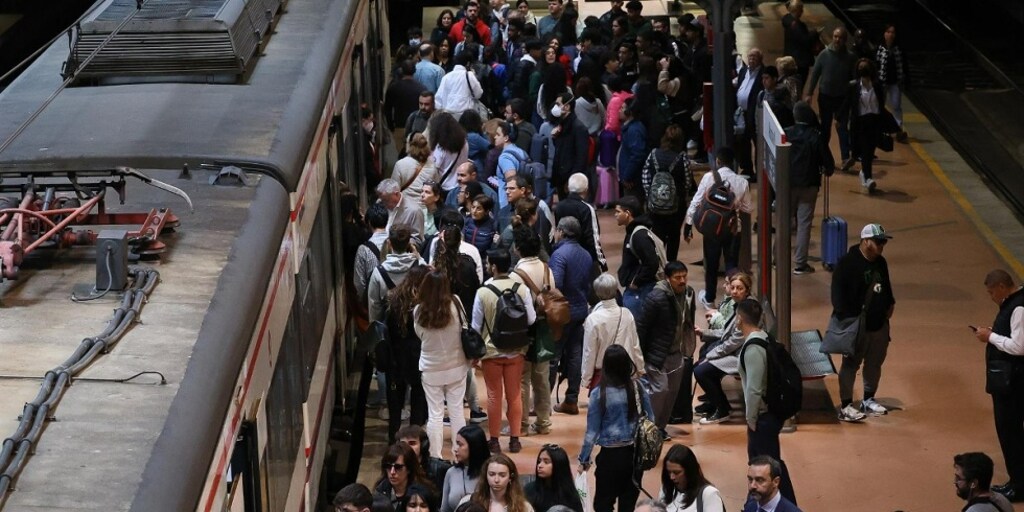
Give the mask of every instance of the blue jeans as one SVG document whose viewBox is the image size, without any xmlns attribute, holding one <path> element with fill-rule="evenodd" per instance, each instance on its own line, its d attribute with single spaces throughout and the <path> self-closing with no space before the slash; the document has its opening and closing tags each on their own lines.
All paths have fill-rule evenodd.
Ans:
<svg viewBox="0 0 1024 512">
<path fill-rule="evenodd" d="M 637 288 L 626 288 L 623 294 L 623 306 L 632 313 L 635 320 L 640 318 L 642 310 L 643 302 L 646 297 L 653 289 L 655 282 L 650 284 L 641 286 Z"/>
</svg>

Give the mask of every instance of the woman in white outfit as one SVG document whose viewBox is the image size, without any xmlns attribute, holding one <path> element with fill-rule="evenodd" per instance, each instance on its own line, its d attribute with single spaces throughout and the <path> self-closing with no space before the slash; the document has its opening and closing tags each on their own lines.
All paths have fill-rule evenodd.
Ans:
<svg viewBox="0 0 1024 512">
<path fill-rule="evenodd" d="M 454 446 L 454 435 L 467 423 L 461 405 L 465 390 L 468 364 L 461 345 L 460 312 L 461 304 L 451 295 L 449 280 L 443 273 L 435 270 L 425 276 L 420 286 L 419 303 L 413 311 L 415 332 L 422 342 L 419 368 L 422 373 L 422 382 L 428 406 L 428 418 L 426 428 L 431 447 L 431 456 L 441 458 L 441 450 L 443 443 L 443 432 L 444 402 L 451 404 L 449 413 Z"/>
<path fill-rule="evenodd" d="M 582 363 L 582 384 L 592 391 L 600 381 L 601 366 L 606 348 L 617 343 L 625 348 L 636 369 L 641 373 L 645 367 L 634 318 L 631 312 L 615 303 L 619 285 L 617 278 L 609 273 L 603 273 L 594 280 L 593 286 L 594 294 L 600 302 L 593 307 L 584 323 L 584 337 Z"/>
</svg>

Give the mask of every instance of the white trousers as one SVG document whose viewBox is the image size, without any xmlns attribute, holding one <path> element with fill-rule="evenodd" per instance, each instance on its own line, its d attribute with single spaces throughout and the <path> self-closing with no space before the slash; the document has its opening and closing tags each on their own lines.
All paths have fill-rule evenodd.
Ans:
<svg viewBox="0 0 1024 512">
<path fill-rule="evenodd" d="M 426 430 L 430 444 L 431 457 L 442 458 L 443 432 L 443 420 L 446 400 L 449 407 L 452 445 L 454 450 L 455 435 L 467 424 L 462 404 L 466 389 L 466 380 L 464 376 L 451 383 L 439 386 L 423 383 L 424 390 L 428 408 L 428 417 Z M 454 459 L 454 452 L 451 458 Z"/>
</svg>

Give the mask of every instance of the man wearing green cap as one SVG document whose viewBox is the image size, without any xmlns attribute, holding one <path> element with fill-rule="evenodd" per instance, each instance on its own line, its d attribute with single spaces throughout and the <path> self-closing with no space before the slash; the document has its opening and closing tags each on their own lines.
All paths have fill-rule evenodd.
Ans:
<svg viewBox="0 0 1024 512">
<path fill-rule="evenodd" d="M 838 263 L 833 274 L 831 292 L 834 315 L 841 319 L 855 317 L 865 312 L 860 336 L 853 355 L 844 355 L 839 375 L 841 406 L 838 417 L 842 421 L 861 421 L 866 415 L 877 416 L 886 414 L 888 410 L 874 399 L 881 375 L 881 367 L 886 357 L 890 336 L 889 320 L 893 314 L 895 301 L 892 290 L 887 262 L 882 255 L 885 245 L 891 238 L 880 224 L 868 224 L 862 229 L 859 244 L 850 247 L 849 251 Z M 853 406 L 853 388 L 857 373 L 863 363 L 864 394 L 859 410 Z"/>
</svg>

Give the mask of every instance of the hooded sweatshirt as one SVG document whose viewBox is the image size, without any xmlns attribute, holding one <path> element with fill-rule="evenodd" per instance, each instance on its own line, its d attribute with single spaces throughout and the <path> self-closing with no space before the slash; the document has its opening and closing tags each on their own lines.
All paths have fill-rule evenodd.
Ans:
<svg viewBox="0 0 1024 512">
<path fill-rule="evenodd" d="M 605 117 L 605 108 L 601 101 L 595 97 L 592 103 L 583 97 L 578 97 L 575 103 L 575 110 L 577 117 L 586 128 L 588 132 L 591 136 L 597 136 L 603 128 Z"/>
<path fill-rule="evenodd" d="M 368 289 L 369 311 L 369 321 L 383 320 L 385 311 L 386 299 L 389 289 L 384 279 L 380 274 L 379 269 L 375 269 L 371 276 Z M 389 253 L 381 265 L 396 286 L 400 284 L 410 269 L 417 264 L 425 264 L 416 253 L 410 252 L 398 254 Z"/>
</svg>

